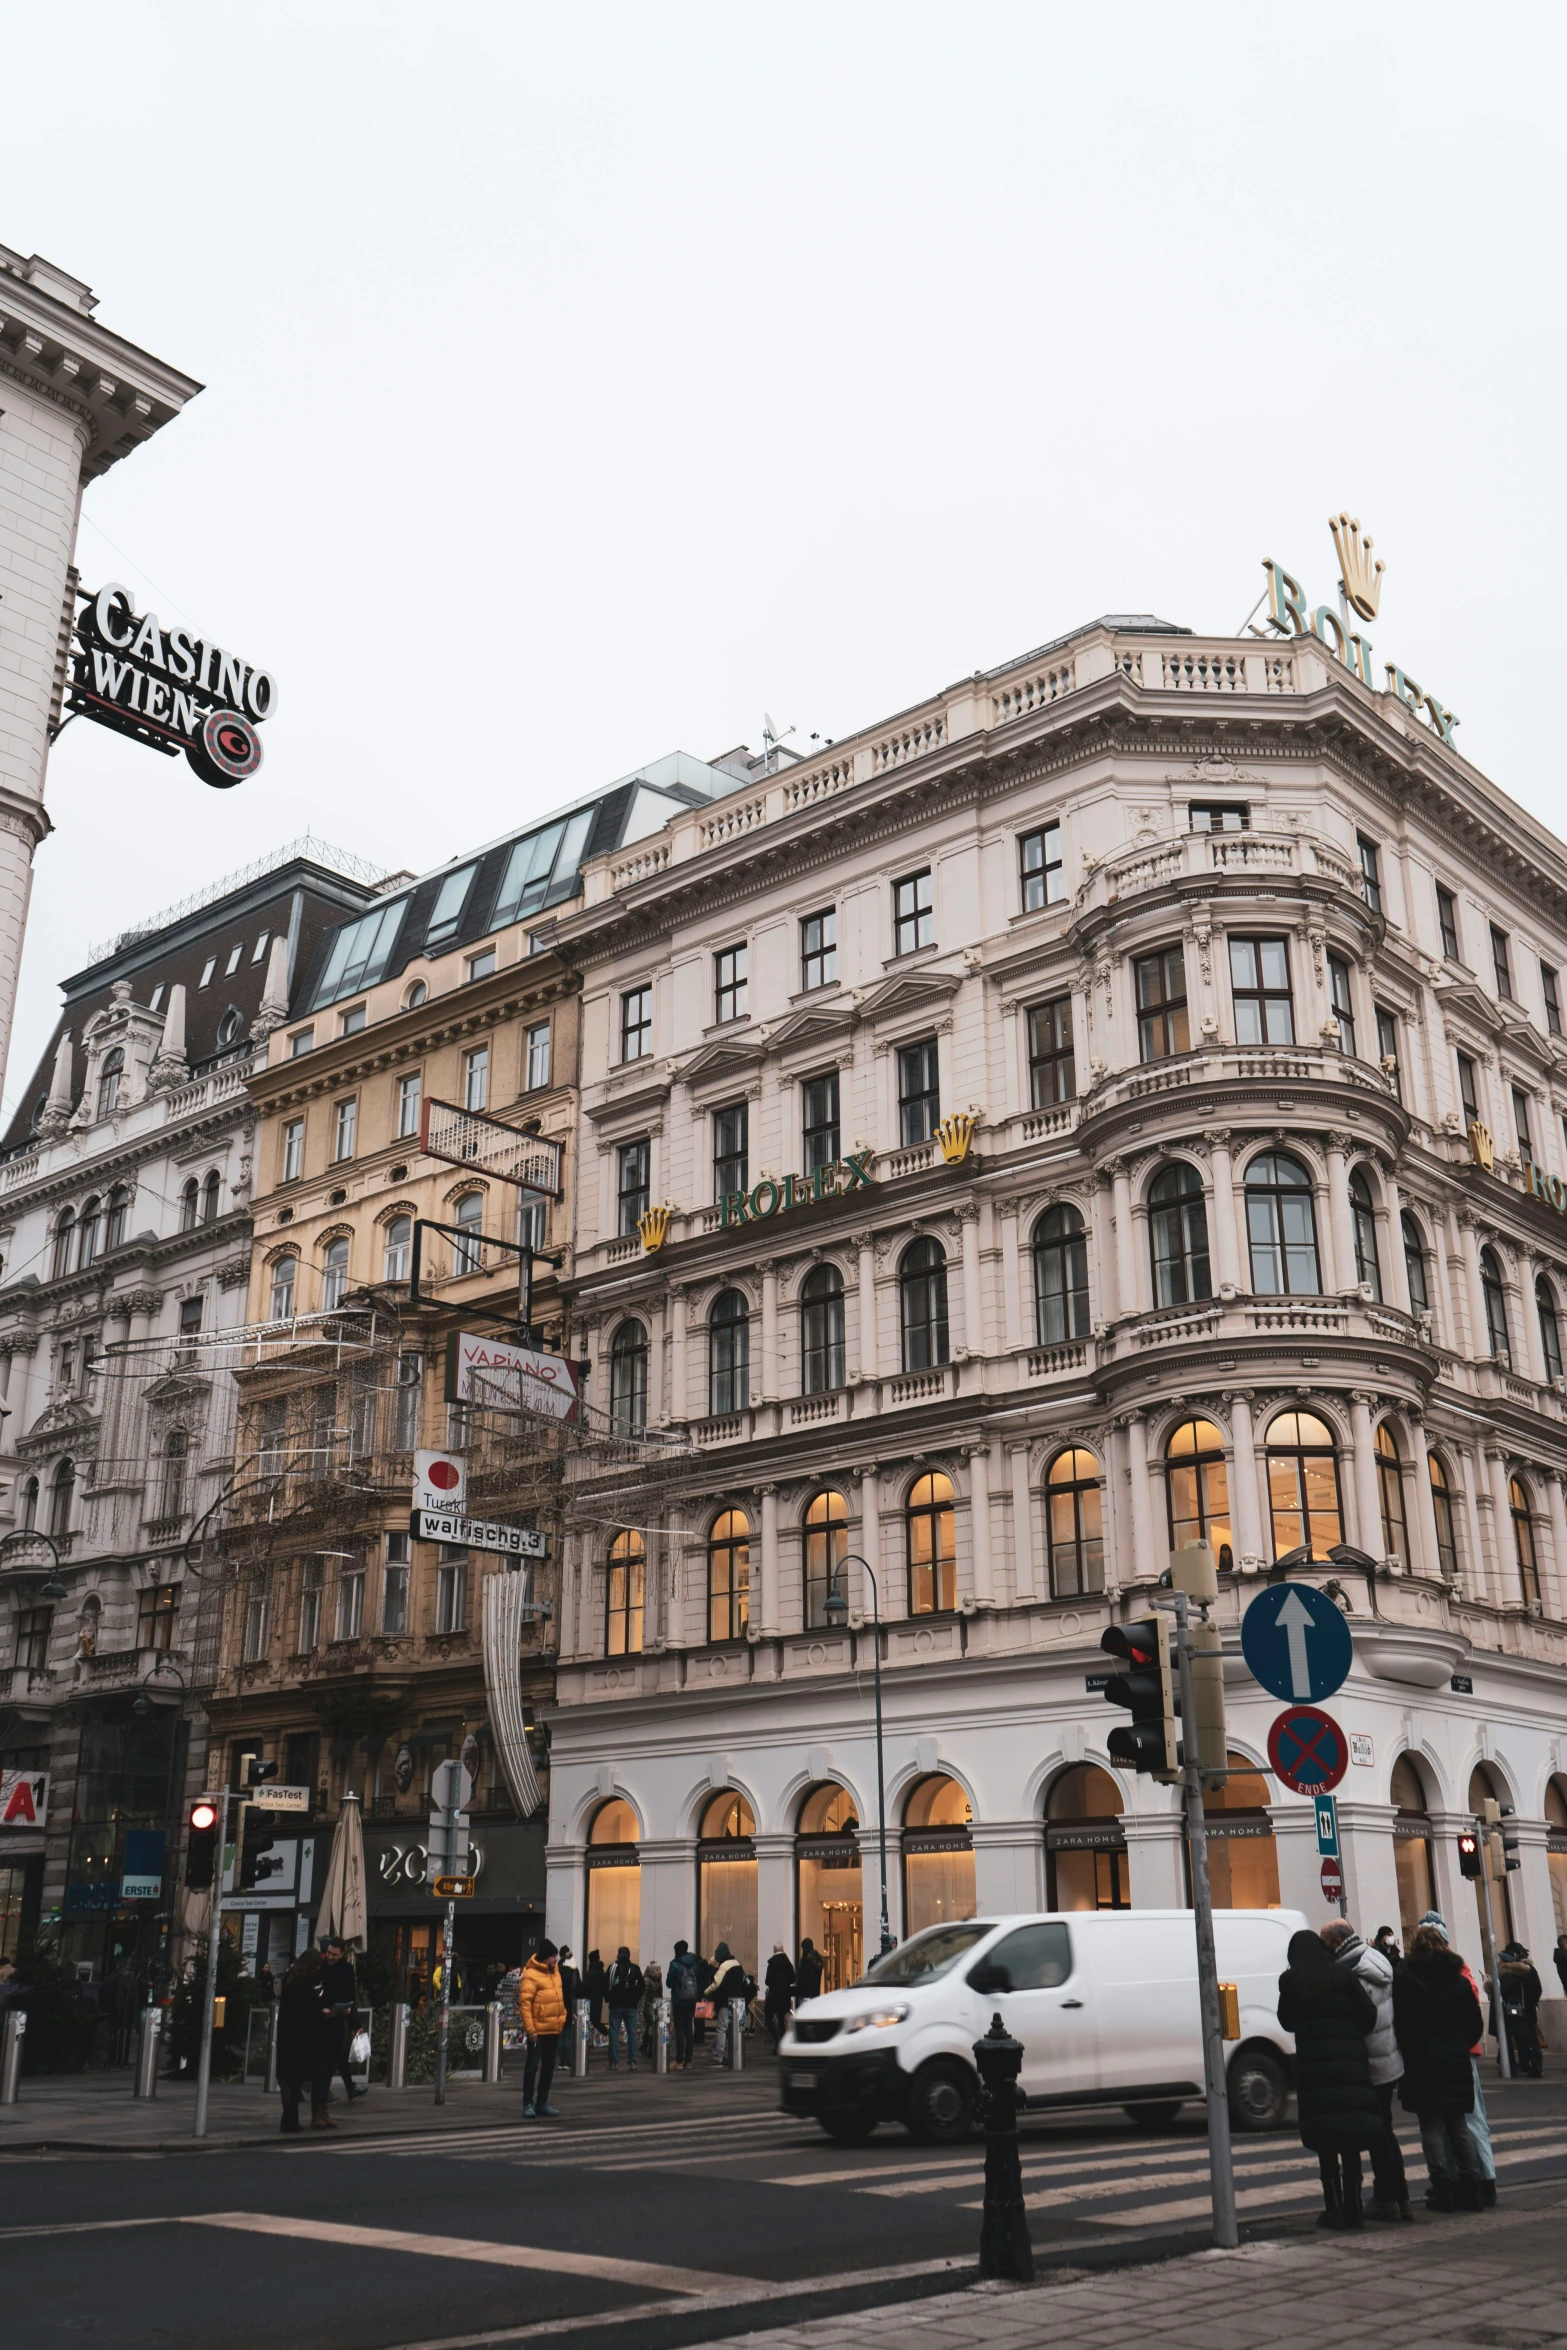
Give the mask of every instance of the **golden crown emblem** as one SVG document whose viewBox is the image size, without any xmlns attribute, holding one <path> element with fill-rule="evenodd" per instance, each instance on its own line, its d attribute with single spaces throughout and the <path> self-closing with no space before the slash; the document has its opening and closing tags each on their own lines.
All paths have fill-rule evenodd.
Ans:
<svg viewBox="0 0 1567 2350">
<path fill-rule="evenodd" d="M 978 1111 L 971 1110 L 951 1114 L 938 1124 L 935 1131 L 944 1159 L 951 1164 L 959 1164 L 967 1157 L 979 1117 Z"/>
<path fill-rule="evenodd" d="M 1373 542 L 1369 534 L 1362 536 L 1360 522 L 1342 512 L 1328 521 L 1340 565 L 1344 591 L 1351 606 L 1362 619 L 1368 621 L 1375 619 L 1378 611 L 1384 563 L 1372 555 Z"/>
<path fill-rule="evenodd" d="M 638 1229 L 645 1253 L 654 1253 L 662 1246 L 667 1237 L 673 1211 L 669 1205 L 662 1204 L 643 1211 L 638 1219 Z"/>
<path fill-rule="evenodd" d="M 1494 1163 L 1494 1147 L 1493 1138 L 1488 1128 L 1477 1119 L 1469 1123 L 1467 1136 L 1472 1162 L 1483 1171 L 1492 1172 Z"/>
</svg>

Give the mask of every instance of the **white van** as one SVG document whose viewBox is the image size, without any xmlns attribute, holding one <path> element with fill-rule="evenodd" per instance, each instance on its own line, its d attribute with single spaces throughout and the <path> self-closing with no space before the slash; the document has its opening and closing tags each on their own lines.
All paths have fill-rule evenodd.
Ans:
<svg viewBox="0 0 1567 2350">
<path fill-rule="evenodd" d="M 1029 2110 L 1098 2104 L 1121 2106 L 1143 2127 L 1166 2127 L 1184 2101 L 1204 2095 L 1193 1915 L 1190 1910 L 1130 1910 L 970 1919 L 928 1927 L 874 1963 L 857 1984 L 802 2004 L 781 2047 L 783 2110 L 815 2119 L 837 2141 L 860 2142 L 883 2120 L 900 2121 L 920 2140 L 952 2144 L 969 2134 L 978 2079 L 971 2050 L 997 2013 L 1024 2050 L 1020 2082 Z M 1276 2020 L 1278 1985 L 1290 1937 L 1309 1923 L 1301 1912 L 1279 1909 L 1214 1912 L 1219 1978 L 1238 1987 L 1239 2035 L 1225 2046 L 1230 2107 L 1237 2128 L 1258 2131 L 1280 2125 L 1293 2081 L 1293 2041 Z"/>
</svg>

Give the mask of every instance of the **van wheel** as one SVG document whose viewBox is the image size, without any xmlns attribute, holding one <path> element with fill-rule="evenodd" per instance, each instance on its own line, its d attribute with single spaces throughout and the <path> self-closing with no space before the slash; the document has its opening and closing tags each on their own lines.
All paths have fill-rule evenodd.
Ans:
<svg viewBox="0 0 1567 2350">
<path fill-rule="evenodd" d="M 1140 2129 L 1154 2131 L 1167 2129 L 1175 2120 L 1181 2109 L 1180 2100 L 1128 2104 L 1124 2109 L 1134 2126 Z"/>
<path fill-rule="evenodd" d="M 974 2100 L 974 2082 L 967 2069 L 958 2062 L 939 2060 L 927 2064 L 915 2077 L 910 2092 L 908 2123 L 911 2134 L 922 2143 L 955 2144 L 964 2142 L 970 2134 Z"/>
<path fill-rule="evenodd" d="M 872 2112 L 851 2111 L 817 2116 L 819 2125 L 834 2142 L 851 2145 L 867 2142 L 877 2125 L 877 2116 Z"/>
<path fill-rule="evenodd" d="M 1247 2049 L 1237 2053 L 1228 2070 L 1228 2098 L 1232 2122 L 1239 2131 L 1258 2132 L 1276 2129 L 1283 2125 L 1289 2092 L 1285 2074 L 1277 2058 L 1263 2050 Z"/>
</svg>

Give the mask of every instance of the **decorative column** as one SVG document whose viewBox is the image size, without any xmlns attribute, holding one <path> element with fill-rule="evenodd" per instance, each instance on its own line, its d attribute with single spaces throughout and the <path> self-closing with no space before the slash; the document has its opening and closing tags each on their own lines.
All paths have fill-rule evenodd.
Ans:
<svg viewBox="0 0 1567 2350">
<path fill-rule="evenodd" d="M 1009 1444 L 1007 1448 L 1010 1461 L 1013 1517 L 1014 1599 L 1019 1602 L 1032 1601 L 1037 1596 L 1036 1569 L 1032 1520 L 1032 1497 L 1029 1473 L 1030 1446 L 1024 1441 Z"/>
<path fill-rule="evenodd" d="M 1254 1427 L 1249 1390 L 1226 1391 L 1223 1398 L 1231 1417 L 1233 1464 L 1230 1496 L 1236 1563 L 1241 1570 L 1261 1571 L 1267 1562 L 1268 1550 L 1264 1547 L 1259 1505 Z"/>
<path fill-rule="evenodd" d="M 984 1343 L 979 1236 L 979 1209 L 971 1199 L 957 1209 L 960 1227 L 962 1262 L 964 1342 L 969 1358 L 976 1360 L 984 1358 Z"/>
<path fill-rule="evenodd" d="M 1562 1478 L 1558 1473 L 1550 1472 L 1543 1477 L 1551 1535 L 1552 1560 L 1548 1576 L 1542 1571 L 1542 1598 L 1546 1615 L 1558 1621 L 1567 1616 L 1567 1509 L 1564 1505 Z"/>
<path fill-rule="evenodd" d="M 1094 1173 L 1091 1243 L 1097 1276 L 1100 1316 L 1106 1323 L 1113 1323 L 1119 1316 L 1133 1311 L 1133 1302 L 1123 1294 L 1118 1274 L 1117 1253 L 1112 1241 L 1115 1215 L 1113 1186 L 1108 1171 L 1102 1167 Z"/>
<path fill-rule="evenodd" d="M 987 1449 L 979 1444 L 967 1452 L 970 1475 L 970 1505 L 973 1564 L 973 1594 L 977 1605 L 988 1608 L 994 1605 L 993 1570 L 988 1470 L 989 1458 Z"/>
<path fill-rule="evenodd" d="M 1118 1159 L 1109 1163 L 1114 1185 L 1115 1237 L 1115 1255 L 1119 1311 L 1124 1316 L 1139 1311 L 1139 1296 L 1136 1279 L 1134 1248 L 1134 1231 L 1129 1170 L 1126 1161 Z"/>
<path fill-rule="evenodd" d="M 648 1413 L 650 1424 L 657 1426 L 663 1425 L 667 1419 L 666 1396 L 668 1391 L 664 1344 L 668 1318 L 664 1296 L 656 1296 L 647 1302 L 645 1309 L 650 1326 L 649 1339 L 649 1380 Z"/>
<path fill-rule="evenodd" d="M 778 1393 L 778 1300 L 776 1260 L 768 1259 L 759 1264 L 762 1277 L 761 1400 L 767 1403 L 776 1400 Z"/>
<path fill-rule="evenodd" d="M 1356 1500 L 1357 1532 L 1360 1547 L 1378 1560 L 1386 1554 L 1382 1526 L 1370 1408 L 1377 1399 L 1364 1391 L 1353 1391 L 1351 1398 L 1351 1422 L 1354 1451 L 1354 1480 Z"/>
<path fill-rule="evenodd" d="M 1522 1324 L 1523 1356 L 1529 1378 L 1538 1385 L 1547 1385 L 1547 1376 L 1535 1292 L 1535 1263 L 1526 1251 L 1519 1249 L 1516 1254 L 1518 1273 L 1519 1315 Z"/>
<path fill-rule="evenodd" d="M 1008 1353 L 1015 1354 L 1027 1343 L 1025 1339 L 1019 1239 L 1019 1203 L 1014 1197 L 1001 1202 L 1001 1238 L 1003 1265 L 1003 1298 L 1005 1341 Z"/>
<path fill-rule="evenodd" d="M 880 1539 L 879 1474 L 877 1463 L 870 1463 L 859 1470 L 861 1493 L 861 1525 L 859 1549 L 875 1576 L 881 1592 L 883 1618 L 887 1613 L 888 1595 L 882 1570 Z M 850 1604 L 857 1607 L 868 1619 L 871 1613 L 871 1595 L 863 1574 L 856 1571 L 858 1594 L 850 1593 Z"/>
<path fill-rule="evenodd" d="M 1467 1558 L 1470 1570 L 1468 1596 L 1485 1599 L 1490 1591 L 1489 1565 L 1480 1502 L 1485 1475 L 1481 1448 L 1455 1445 L 1450 1449 L 1460 1464 Z"/>
<path fill-rule="evenodd" d="M 1403 1240 L 1401 1191 L 1391 1164 L 1387 1162 L 1380 1167 L 1386 1210 L 1387 1245 L 1383 1270 L 1385 1291 L 1389 1302 L 1412 1316 L 1414 1310 L 1409 1288 Z"/>
<path fill-rule="evenodd" d="M 869 1380 L 879 1376 L 879 1354 L 876 1320 L 875 1258 L 874 1235 L 866 1230 L 852 1236 L 858 1259 L 858 1364 L 861 1377 Z"/>
<path fill-rule="evenodd" d="M 777 1499 L 778 1487 L 772 1483 L 761 1486 L 760 1626 L 763 1636 L 776 1637 L 780 1628 Z"/>
<path fill-rule="evenodd" d="M 1418 1406 L 1406 1406 L 1404 1414 L 1410 1435 L 1411 1471 L 1415 1488 L 1412 1507 L 1406 1494 L 1406 1518 L 1413 1555 L 1407 1563 L 1414 1574 L 1439 1583 L 1443 1578 L 1423 1416 Z"/>
<path fill-rule="evenodd" d="M 1249 1284 L 1242 1281 L 1230 1131 L 1214 1130 L 1206 1133 L 1204 1138 L 1209 1149 L 1213 1183 L 1215 1239 L 1217 1271 L 1217 1295 L 1227 1299 Z"/>
<path fill-rule="evenodd" d="M 1128 1582 L 1156 1581 L 1166 1562 L 1161 1545 L 1156 1551 L 1153 1524 L 1146 1447 L 1146 1421 L 1142 1411 L 1134 1411 L 1127 1416 L 1129 1479 L 1131 1490 L 1133 1542 L 1133 1573 L 1123 1579 Z"/>
<path fill-rule="evenodd" d="M 1490 1431 L 1485 1446 L 1484 1457 L 1492 1508 L 1495 1579 L 1490 1596 L 1494 1604 L 1504 1606 L 1522 1597 L 1522 1588 L 1513 1547 L 1510 1500 L 1505 1452 L 1500 1447 L 1498 1431 Z"/>
<path fill-rule="evenodd" d="M 688 1417 L 688 1371 L 687 1286 L 682 1283 L 671 1283 L 668 1293 L 668 1320 L 671 1350 L 670 1376 L 671 1416 L 676 1423 L 684 1424 Z"/>
<path fill-rule="evenodd" d="M 1489 1359 L 1490 1343 L 1480 1266 L 1480 1244 L 1476 1219 L 1466 1209 L 1458 1215 L 1459 1242 L 1464 1273 L 1464 1294 L 1469 1327 L 1469 1351 L 1472 1361 Z"/>
<path fill-rule="evenodd" d="M 1347 1156 L 1353 1139 L 1345 1133 L 1330 1132 L 1326 1138 L 1331 1240 L 1334 1262 L 1324 1290 L 1342 1292 L 1355 1286 L 1357 1280 L 1356 1259 L 1348 1189 Z"/>
</svg>

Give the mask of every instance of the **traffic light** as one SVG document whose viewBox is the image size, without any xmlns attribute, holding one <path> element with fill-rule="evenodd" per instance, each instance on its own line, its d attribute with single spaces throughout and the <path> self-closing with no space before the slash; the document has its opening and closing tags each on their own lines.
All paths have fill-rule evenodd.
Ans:
<svg viewBox="0 0 1567 2350">
<path fill-rule="evenodd" d="M 1459 1863 L 1461 1875 L 1466 1878 L 1479 1879 L 1483 1873 L 1478 1835 L 1471 1830 L 1458 1834 Z"/>
<path fill-rule="evenodd" d="M 194 1889 L 209 1889 L 213 1885 L 220 1806 L 215 1799 L 203 1795 L 192 1802 L 188 1815 L 185 1878 L 186 1887 Z"/>
<path fill-rule="evenodd" d="M 1514 1807 L 1502 1803 L 1499 1807 L 1499 1818 L 1502 1823 L 1499 1840 L 1503 1853 L 1505 1870 L 1521 1870 L 1521 1861 L 1518 1835 L 1509 1832 L 1507 1824 L 1515 1819 Z"/>
<path fill-rule="evenodd" d="M 240 1890 L 253 1891 L 264 1877 L 275 1873 L 276 1864 L 263 1869 L 261 1856 L 274 1840 L 274 1827 L 270 1816 L 248 1802 L 243 1808 L 239 1855 L 238 1882 Z"/>
<path fill-rule="evenodd" d="M 1170 1782 L 1179 1776 L 1175 1718 L 1178 1709 L 1174 1689 L 1167 1619 L 1156 1615 L 1104 1631 L 1100 1645 L 1108 1654 L 1122 1660 L 1125 1669 L 1109 1678 L 1104 1692 L 1107 1702 L 1131 1710 L 1132 1723 L 1112 1728 L 1107 1742 L 1110 1757 Z"/>
<path fill-rule="evenodd" d="M 277 1778 L 279 1765 L 275 1760 L 266 1760 L 255 1754 L 248 1754 L 245 1758 L 245 1786 L 252 1787 Z"/>
<path fill-rule="evenodd" d="M 1501 1881 L 1508 1865 L 1506 1842 L 1501 1831 L 1502 1808 L 1495 1798 L 1484 1798 L 1483 1806 L 1486 1834 L 1486 1852 L 1493 1881 Z"/>
</svg>

